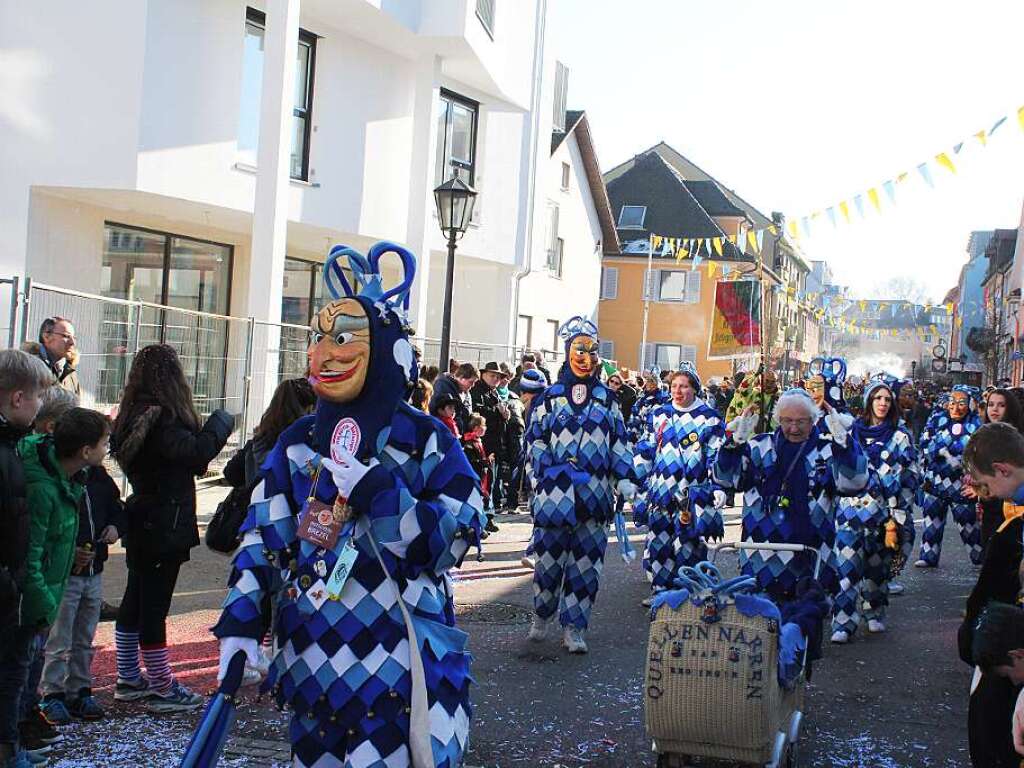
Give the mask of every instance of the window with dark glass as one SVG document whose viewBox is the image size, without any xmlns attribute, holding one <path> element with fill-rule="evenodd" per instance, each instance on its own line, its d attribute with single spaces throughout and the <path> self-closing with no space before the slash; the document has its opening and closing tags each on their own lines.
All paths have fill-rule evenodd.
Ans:
<svg viewBox="0 0 1024 768">
<path fill-rule="evenodd" d="M 241 91 L 241 102 L 238 135 L 238 149 L 243 161 L 255 166 L 258 144 L 262 78 L 264 60 L 265 14 L 249 7 L 246 14 Z M 316 36 L 300 28 L 299 35 L 292 109 L 293 115 L 290 167 L 290 177 L 300 180 L 309 180 L 309 154 L 316 46 Z"/>
<path fill-rule="evenodd" d="M 475 159 L 478 104 L 449 92 L 441 90 L 438 114 L 438 123 L 436 175 L 436 184 L 440 184 L 456 176 L 471 186 L 475 184 Z"/>
</svg>

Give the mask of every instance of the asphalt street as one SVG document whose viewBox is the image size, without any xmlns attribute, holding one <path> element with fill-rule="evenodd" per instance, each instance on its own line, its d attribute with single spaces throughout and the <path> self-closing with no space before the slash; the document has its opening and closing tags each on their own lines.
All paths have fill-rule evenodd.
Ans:
<svg viewBox="0 0 1024 768">
<path fill-rule="evenodd" d="M 469 634 L 474 660 L 473 722 L 467 766 L 504 766 L 641 768 L 656 764 L 643 724 L 642 676 L 649 627 L 648 610 L 639 605 L 648 588 L 638 564 L 624 565 L 613 537 L 588 638 L 589 655 L 568 656 L 555 633 L 543 644 L 526 642 L 532 599 L 530 573 L 518 563 L 531 530 L 527 516 L 503 517 L 501 531 L 486 542 L 484 562 L 468 561 L 455 577 L 459 622 Z M 924 571 L 909 567 L 903 576 L 907 595 L 893 599 L 886 634 L 873 636 L 862 631 L 848 647 L 828 647 L 809 684 L 800 765 L 851 768 L 944 768 L 969 764 L 966 751 L 966 699 L 971 671 L 957 659 L 955 638 L 964 601 L 976 575 L 953 527 L 948 527 L 941 569 Z M 101 725 L 70 725 L 64 744 L 54 751 L 50 766 L 175 766 L 188 741 L 196 715 L 153 717 L 138 706 L 114 705 L 111 698 L 115 671 L 111 623 L 102 623 L 97 637 L 96 688 L 111 717 Z M 217 617 L 229 560 L 200 547 L 183 569 L 172 611 L 170 638 L 175 673 L 186 683 L 205 693 L 214 688 L 218 647 L 207 630 Z M 239 719 L 222 766 L 285 766 L 287 716 L 250 697 L 240 708 Z M 117 603 L 124 583 L 123 555 L 115 550 L 104 580 L 107 599 Z M 202 491 L 202 507 L 210 512 L 224 491 Z M 739 524 L 727 525 L 727 538 L 736 538 Z M 734 560 L 724 560 L 726 572 L 735 568 Z M 631 530 L 637 548 L 643 537 Z"/>
</svg>

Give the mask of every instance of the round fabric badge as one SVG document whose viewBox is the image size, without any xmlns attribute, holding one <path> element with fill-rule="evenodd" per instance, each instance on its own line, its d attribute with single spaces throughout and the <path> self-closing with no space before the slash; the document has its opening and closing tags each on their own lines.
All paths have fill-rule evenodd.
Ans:
<svg viewBox="0 0 1024 768">
<path fill-rule="evenodd" d="M 355 455 L 361 439 L 361 430 L 354 419 L 346 417 L 337 424 L 333 432 L 331 440 L 331 458 L 336 462 L 341 462 L 344 453 Z"/>
<path fill-rule="evenodd" d="M 583 384 L 575 384 L 571 390 L 571 399 L 574 404 L 581 405 L 587 400 L 587 387 Z"/>
<path fill-rule="evenodd" d="M 962 434 L 963 430 L 963 424 L 957 423 L 953 425 L 951 430 L 953 434 L 958 436 Z"/>
</svg>

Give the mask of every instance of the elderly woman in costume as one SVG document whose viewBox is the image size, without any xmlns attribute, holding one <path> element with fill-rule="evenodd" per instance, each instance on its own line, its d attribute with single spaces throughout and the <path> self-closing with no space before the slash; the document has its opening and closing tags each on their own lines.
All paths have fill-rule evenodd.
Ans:
<svg viewBox="0 0 1024 768">
<path fill-rule="evenodd" d="M 654 593 L 672 588 L 681 567 L 695 565 L 707 558 L 706 538 L 721 538 L 725 534 L 721 511 L 725 503 L 725 493 L 710 479 L 710 468 L 716 453 L 724 439 L 724 427 L 718 412 L 701 400 L 701 381 L 694 367 L 687 362 L 669 378 L 671 402 L 654 409 L 650 415 L 642 438 L 636 446 L 635 464 L 642 491 L 634 505 L 634 518 L 638 525 L 646 525 L 649 529 L 642 565 L 651 580 Z"/>
<path fill-rule="evenodd" d="M 567 357 L 556 382 L 535 398 L 525 440 L 531 481 L 534 492 L 531 507 L 534 524 L 532 539 L 536 562 L 534 573 L 534 617 L 528 638 L 535 642 L 542 641 L 556 612 L 563 631 L 563 642 L 570 653 L 587 653 L 584 635 L 598 590 L 607 541 L 607 527 L 613 516 L 613 485 L 628 499 L 635 494 L 633 457 L 616 397 L 599 379 L 597 327 L 590 321 L 576 316 L 564 324 L 559 332 L 565 343 Z"/>
<path fill-rule="evenodd" d="M 835 409 L 826 403 L 825 434 L 817 427 L 821 413 L 805 390 L 790 389 L 778 398 L 775 415 L 780 426 L 774 433 L 754 435 L 757 417 L 751 410 L 729 424 L 727 435 L 713 465 L 713 477 L 721 486 L 743 492 L 742 540 L 751 543 L 794 543 L 811 547 L 819 551 L 823 564 L 819 580 L 827 590 L 834 592 L 837 584 L 831 556 L 835 538 L 835 508 L 839 496 L 861 494 L 868 482 L 867 460 L 857 440 L 850 435 Z M 742 573 L 756 578 L 759 586 L 779 603 L 795 598 L 799 585 L 813 574 L 815 559 L 809 552 L 792 553 L 753 550 L 740 552 Z"/>
<path fill-rule="evenodd" d="M 914 565 L 918 567 L 938 567 L 947 512 L 951 510 L 963 543 L 967 546 L 971 562 L 978 566 L 982 560 L 981 533 L 974 500 L 963 495 L 963 473 L 962 456 L 970 436 L 980 427 L 980 419 L 972 410 L 972 403 L 977 401 L 976 389 L 962 385 L 956 385 L 950 394 L 945 411 L 933 414 L 921 435 L 920 444 L 923 474 L 920 501 L 923 508 L 924 521 L 919 558 Z"/>
<path fill-rule="evenodd" d="M 315 414 L 298 420 L 280 438 L 262 468 L 263 479 L 253 492 L 222 615 L 213 632 L 221 639 L 221 677 L 238 651 L 256 663 L 263 594 L 280 592 L 276 637 L 278 649 L 264 684 L 280 705 L 292 709 L 290 735 L 295 766 L 460 766 L 469 729 L 469 661 L 464 634 L 455 628 L 451 586 L 447 573 L 480 538 L 484 519 L 478 482 L 458 442 L 442 423 L 405 402 L 417 372 L 404 314 L 416 264 L 411 254 L 392 243 L 378 243 L 366 257 L 345 248 L 333 248 L 324 272 L 333 300 L 314 317 L 308 357 L 311 384 L 318 398 Z M 401 285 L 384 292 L 378 262 L 385 253 L 398 254 L 406 273 Z M 348 282 L 337 260 L 348 256 L 358 292 Z"/>
<path fill-rule="evenodd" d="M 849 643 L 860 622 L 860 607 L 863 603 L 869 633 L 884 632 L 885 609 L 888 602 L 888 582 L 892 572 L 894 556 L 899 552 L 901 541 L 900 528 L 913 527 L 912 507 L 918 482 L 916 470 L 917 458 L 912 436 L 899 417 L 894 379 L 870 380 L 864 390 L 865 413 L 858 421 L 854 434 L 868 458 L 870 483 L 863 494 L 840 498 L 836 515 L 837 525 L 835 555 L 840 588 L 833 607 L 832 643 Z"/>
</svg>

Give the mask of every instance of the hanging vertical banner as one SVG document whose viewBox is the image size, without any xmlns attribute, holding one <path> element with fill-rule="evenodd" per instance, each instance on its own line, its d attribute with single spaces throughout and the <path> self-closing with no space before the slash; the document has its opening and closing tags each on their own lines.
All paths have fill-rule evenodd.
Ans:
<svg viewBox="0 0 1024 768">
<path fill-rule="evenodd" d="M 730 359 L 755 355 L 760 352 L 761 338 L 760 313 L 761 307 L 761 291 L 759 282 L 747 280 L 715 283 L 715 298 L 712 314 L 712 326 L 709 342 L 708 359 Z"/>
</svg>

